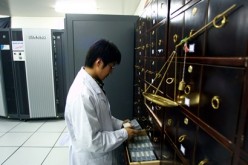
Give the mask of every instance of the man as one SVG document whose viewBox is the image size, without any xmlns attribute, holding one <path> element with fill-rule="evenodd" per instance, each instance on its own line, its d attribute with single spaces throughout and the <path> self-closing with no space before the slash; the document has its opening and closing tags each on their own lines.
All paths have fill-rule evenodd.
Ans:
<svg viewBox="0 0 248 165">
<path fill-rule="evenodd" d="M 78 73 L 71 86 L 67 98 L 65 112 L 65 118 L 71 141 L 69 157 L 70 165 L 112 165 L 112 151 L 122 144 L 126 139 L 131 138 L 139 132 L 130 128 L 121 128 L 124 121 L 115 118 L 111 115 L 110 106 L 103 87 L 103 81 L 113 70 L 116 64 L 119 64 L 121 60 L 121 54 L 116 46 L 111 42 L 104 40 L 99 40 L 90 47 L 86 56 L 85 65 Z"/>
</svg>

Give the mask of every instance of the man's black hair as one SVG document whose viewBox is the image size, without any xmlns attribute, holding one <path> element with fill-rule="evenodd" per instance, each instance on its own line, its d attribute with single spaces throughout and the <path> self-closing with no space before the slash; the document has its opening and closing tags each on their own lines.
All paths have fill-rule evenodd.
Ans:
<svg viewBox="0 0 248 165">
<path fill-rule="evenodd" d="M 108 64 L 114 62 L 112 63 L 119 64 L 120 64 L 121 60 L 121 54 L 119 50 L 116 45 L 115 45 L 111 42 L 108 41 L 104 39 L 101 39 L 93 44 L 89 49 L 86 56 L 85 62 L 85 66 L 90 67 L 92 67 L 95 61 L 99 58 L 103 61 L 104 65 L 104 67 Z"/>
</svg>

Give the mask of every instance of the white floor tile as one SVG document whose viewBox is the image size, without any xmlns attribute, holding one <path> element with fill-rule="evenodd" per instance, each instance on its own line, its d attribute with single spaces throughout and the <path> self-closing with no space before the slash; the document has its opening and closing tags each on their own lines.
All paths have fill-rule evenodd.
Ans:
<svg viewBox="0 0 248 165">
<path fill-rule="evenodd" d="M 63 120 L 49 120 L 39 128 L 37 132 L 62 132 L 65 128 L 65 121 Z"/>
<path fill-rule="evenodd" d="M 53 147 L 57 141 L 61 133 L 43 133 L 37 132 L 35 133 L 25 142 L 23 146 L 28 146 L 45 147 Z"/>
<path fill-rule="evenodd" d="M 1 152 L 0 157 L 0 164 L 1 164 L 9 157 L 19 148 L 17 147 L 0 147 L 0 154 Z"/>
<path fill-rule="evenodd" d="M 69 147 L 70 142 L 69 135 L 68 133 L 62 133 L 54 147 Z"/>
<path fill-rule="evenodd" d="M 69 148 L 53 148 L 51 152 L 49 153 L 48 157 L 47 157 L 42 165 L 68 165 L 69 163 Z"/>
<path fill-rule="evenodd" d="M 0 137 L 0 146 L 20 146 L 33 134 L 31 133 L 8 133 L 4 134 L 4 135 Z"/>
<path fill-rule="evenodd" d="M 15 154 L 8 159 L 3 165 L 41 165 L 45 158 L 48 154 L 51 149 L 52 148 L 38 148 L 26 147 L 22 147 L 18 149 Z"/>
<path fill-rule="evenodd" d="M 19 124 L 20 124 L 20 121 L 16 121 L 10 120 L 11 121 L 4 120 L 0 120 L 0 132 L 8 132 L 9 131 Z"/>
<path fill-rule="evenodd" d="M 68 165 L 68 161 L 69 139 L 68 130 L 66 127 L 65 121 L 60 119 L 48 120 L 32 120 L 24 122 L 23 121 L 0 118 L 0 164 L 7 165 L 39 165 L 43 164 L 48 165 Z"/>
<path fill-rule="evenodd" d="M 23 122 L 18 125 L 9 132 L 34 132 L 38 130 L 38 128 L 39 128 L 46 122 L 40 122 L 31 121 L 27 122 Z"/>
<path fill-rule="evenodd" d="M 63 132 L 66 133 L 68 132 L 68 128 L 66 127 Z"/>
</svg>

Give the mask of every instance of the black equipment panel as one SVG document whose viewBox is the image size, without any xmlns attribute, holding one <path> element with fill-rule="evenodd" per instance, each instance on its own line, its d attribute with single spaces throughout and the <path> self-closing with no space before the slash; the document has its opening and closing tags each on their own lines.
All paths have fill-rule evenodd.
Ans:
<svg viewBox="0 0 248 165">
<path fill-rule="evenodd" d="M 5 90 L 6 97 L 7 111 L 7 115 L 16 115 L 18 112 L 16 98 L 15 89 L 14 78 L 14 74 L 11 50 L 11 37 L 10 30 L 6 29 L 1 29 L 0 32 L 0 45 L 8 45 L 10 49 L 6 50 L 1 50 L 1 59 L 3 70 L 3 75 Z"/>
<path fill-rule="evenodd" d="M 64 116 L 65 103 L 66 97 L 66 89 L 64 81 L 65 79 L 65 47 L 65 36 L 64 31 L 60 30 L 52 30 L 52 48 L 53 52 L 54 72 L 55 94 L 56 106 L 57 116 L 62 117 Z"/>
<path fill-rule="evenodd" d="M 29 111 L 28 94 L 26 76 L 25 61 L 13 61 L 14 70 L 15 78 L 16 93 L 18 106 L 18 113 L 20 114 L 16 114 L 22 119 L 29 118 Z M 23 41 L 22 29 L 12 29 L 11 31 L 12 37 L 12 41 Z M 19 52 L 14 52 L 13 50 L 13 54 Z"/>
</svg>

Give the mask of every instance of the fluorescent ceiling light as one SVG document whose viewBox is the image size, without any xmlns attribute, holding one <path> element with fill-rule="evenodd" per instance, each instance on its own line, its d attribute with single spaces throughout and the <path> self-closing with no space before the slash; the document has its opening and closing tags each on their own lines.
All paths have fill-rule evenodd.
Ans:
<svg viewBox="0 0 248 165">
<path fill-rule="evenodd" d="M 0 18 L 4 18 L 9 17 L 11 16 L 5 15 L 0 15 Z"/>
<path fill-rule="evenodd" d="M 80 13 L 91 14 L 96 13 L 97 9 L 96 2 L 93 0 L 66 0 L 62 1 L 58 1 L 55 6 L 55 10 L 56 12 L 69 13 Z"/>
</svg>

